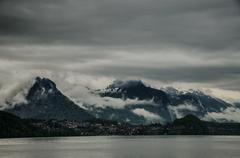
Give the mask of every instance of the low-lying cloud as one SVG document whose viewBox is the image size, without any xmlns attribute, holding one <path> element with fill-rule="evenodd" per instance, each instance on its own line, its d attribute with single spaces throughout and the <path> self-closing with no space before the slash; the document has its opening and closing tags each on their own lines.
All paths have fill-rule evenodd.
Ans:
<svg viewBox="0 0 240 158">
<path fill-rule="evenodd" d="M 209 112 L 202 118 L 205 120 L 210 121 L 227 122 L 240 122 L 240 109 L 238 108 L 233 107 L 229 107 L 227 108 L 221 112 L 217 113 L 218 112 Z"/>
<path fill-rule="evenodd" d="M 170 112 L 174 119 L 175 118 L 182 118 L 186 115 L 186 111 L 191 112 L 197 112 L 199 109 L 195 106 L 191 104 L 189 104 L 185 103 L 187 104 L 183 104 L 176 106 L 168 106 L 168 108 Z"/>
<path fill-rule="evenodd" d="M 141 116 L 145 118 L 147 120 L 151 122 L 164 122 L 164 119 L 162 118 L 158 115 L 148 111 L 142 108 L 137 108 L 131 111 L 133 112 L 133 113 L 139 116 Z"/>
</svg>

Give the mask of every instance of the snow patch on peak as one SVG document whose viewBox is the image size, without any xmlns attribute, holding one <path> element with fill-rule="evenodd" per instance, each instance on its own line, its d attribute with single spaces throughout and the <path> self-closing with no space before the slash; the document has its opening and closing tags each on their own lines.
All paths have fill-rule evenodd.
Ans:
<svg viewBox="0 0 240 158">
<path fill-rule="evenodd" d="M 49 90 L 50 89 L 56 89 L 56 84 L 54 82 L 47 78 L 36 77 L 35 82 L 36 85 L 37 83 L 39 87 Z"/>
</svg>

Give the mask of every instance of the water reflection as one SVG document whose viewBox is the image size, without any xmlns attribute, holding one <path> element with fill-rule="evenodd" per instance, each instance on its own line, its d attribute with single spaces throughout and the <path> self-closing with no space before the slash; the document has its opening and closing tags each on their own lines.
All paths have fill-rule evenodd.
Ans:
<svg viewBox="0 0 240 158">
<path fill-rule="evenodd" d="M 3 158 L 74 158 L 78 157 L 87 158 L 153 158 L 159 157 L 168 158 L 228 158 L 240 158 L 240 153 L 239 149 L 240 143 L 240 137 L 225 137 L 221 136 L 217 137 L 205 136 L 207 137 L 199 136 L 149 136 L 141 137 L 135 136 L 137 137 L 72 137 L 50 138 L 37 138 L 15 139 L 0 139 L 0 157 Z"/>
</svg>

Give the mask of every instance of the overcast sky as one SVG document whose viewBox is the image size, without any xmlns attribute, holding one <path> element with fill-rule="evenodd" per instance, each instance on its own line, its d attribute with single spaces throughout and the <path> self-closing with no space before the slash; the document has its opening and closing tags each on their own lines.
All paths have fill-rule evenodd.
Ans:
<svg viewBox="0 0 240 158">
<path fill-rule="evenodd" d="M 71 76 L 71 81 L 78 81 L 74 77 L 85 76 L 94 78 L 97 84 L 105 84 L 107 80 L 132 78 L 165 84 L 171 84 L 192 85 L 200 87 L 218 88 L 228 90 L 240 91 L 240 3 L 236 0 L 0 0 L 0 87 L 4 87 L 12 81 L 22 80 L 36 75 L 49 76 Z"/>
</svg>

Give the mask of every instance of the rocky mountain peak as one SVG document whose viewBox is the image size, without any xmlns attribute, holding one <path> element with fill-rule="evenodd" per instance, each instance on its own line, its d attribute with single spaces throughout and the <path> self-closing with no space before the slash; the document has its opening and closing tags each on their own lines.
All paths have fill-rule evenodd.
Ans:
<svg viewBox="0 0 240 158">
<path fill-rule="evenodd" d="M 63 120 L 84 120 L 93 119 L 94 117 L 87 112 L 76 104 L 59 90 L 56 88 L 56 84 L 52 81 L 49 79 L 45 78 L 37 77 L 34 83 L 30 89 L 29 88 L 28 94 L 26 98 L 27 99 L 27 103 L 16 106 L 11 109 L 8 109 L 8 112 L 10 112 L 22 118 L 30 118 L 48 120 L 52 119 Z"/>
<path fill-rule="evenodd" d="M 58 91 L 56 87 L 56 84 L 54 82 L 47 78 L 36 77 L 35 81 L 33 85 L 30 89 L 27 96 L 27 100 L 37 99 L 45 97 L 50 94 L 56 93 Z"/>
<path fill-rule="evenodd" d="M 36 77 L 35 81 L 36 79 L 35 85 L 39 86 L 37 87 L 42 87 L 48 90 L 51 89 L 56 89 L 56 84 L 54 82 L 47 78 Z"/>
<path fill-rule="evenodd" d="M 131 80 L 125 81 L 119 80 L 115 80 L 112 84 L 107 87 L 107 89 L 113 89 L 111 90 L 115 89 L 119 89 L 123 90 L 129 88 L 133 88 L 146 87 L 144 83 L 140 80 Z"/>
</svg>

